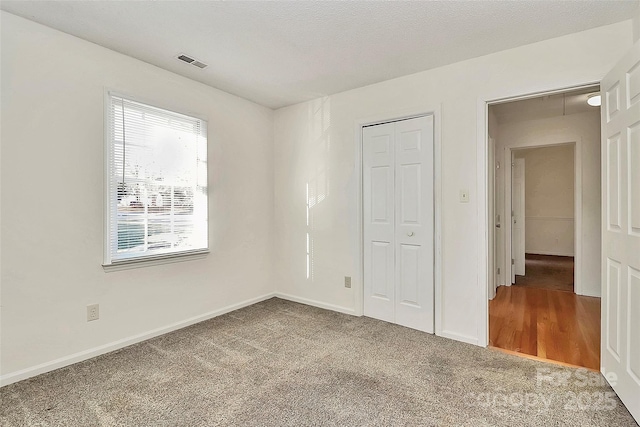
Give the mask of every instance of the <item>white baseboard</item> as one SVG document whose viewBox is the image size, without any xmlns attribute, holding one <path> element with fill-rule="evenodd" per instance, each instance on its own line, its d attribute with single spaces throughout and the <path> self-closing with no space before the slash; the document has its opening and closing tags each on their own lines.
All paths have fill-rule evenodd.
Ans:
<svg viewBox="0 0 640 427">
<path fill-rule="evenodd" d="M 320 308 L 356 316 L 354 309 L 309 299 L 278 292 L 274 292 L 251 299 L 178 322 L 143 333 L 69 355 L 44 363 L 0 376 L 0 387 L 20 381 L 76 363 L 116 350 L 204 321 L 253 304 L 275 297 Z M 475 345 L 479 345 L 477 338 L 446 331 L 442 331 L 439 335 L 443 337 Z"/>
<path fill-rule="evenodd" d="M 571 257 L 576 256 L 572 253 L 563 253 L 555 251 L 554 251 L 532 250 L 530 251 L 526 251 L 525 250 L 526 254 L 539 255 L 560 256 Z"/>
<path fill-rule="evenodd" d="M 575 292 L 578 295 L 584 296 L 591 297 L 601 298 L 601 293 L 599 292 L 579 292 L 581 293 Z"/>
<path fill-rule="evenodd" d="M 234 304 L 197 316 L 162 327 L 100 346 L 89 349 L 66 356 L 34 366 L 0 376 L 0 386 L 4 386 L 38 375 L 76 363 L 113 351 L 192 325 L 227 313 L 244 307 L 249 306 L 276 296 L 275 292 L 264 295 Z"/>
<path fill-rule="evenodd" d="M 477 337 L 473 337 L 452 332 L 443 330 L 439 335 L 439 336 L 457 341 L 479 346 L 479 341 Z"/>
<path fill-rule="evenodd" d="M 276 292 L 274 295 L 275 297 L 316 307 L 329 310 L 356 316 L 355 309 L 340 306 L 322 302 L 305 298 L 299 297 L 284 293 Z"/>
</svg>

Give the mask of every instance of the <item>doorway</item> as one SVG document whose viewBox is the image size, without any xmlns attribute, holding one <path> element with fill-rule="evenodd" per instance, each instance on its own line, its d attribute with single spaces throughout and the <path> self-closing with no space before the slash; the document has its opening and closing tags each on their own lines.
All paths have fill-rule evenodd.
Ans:
<svg viewBox="0 0 640 427">
<path fill-rule="evenodd" d="M 424 116 L 362 127 L 363 173 L 364 315 L 430 333 L 434 332 L 434 127 L 433 116 Z"/>
<path fill-rule="evenodd" d="M 600 363 L 600 286 L 599 254 L 601 230 L 600 219 L 600 109 L 587 103 L 588 99 L 600 89 L 594 86 L 585 88 L 489 106 L 489 133 L 494 151 L 488 157 L 493 159 L 489 197 L 493 212 L 489 239 L 493 244 L 493 282 L 488 296 L 496 295 L 489 303 L 489 345 L 513 353 L 598 370 Z"/>
<path fill-rule="evenodd" d="M 511 282 L 513 286 L 574 292 L 574 272 L 576 248 L 580 247 L 576 239 L 576 218 L 581 216 L 581 211 L 576 209 L 577 193 L 581 193 L 580 183 L 581 177 L 576 176 L 575 142 L 548 146 L 512 149 L 511 200 L 512 209 L 511 234 L 512 238 L 511 249 L 513 264 L 511 275 Z"/>
</svg>

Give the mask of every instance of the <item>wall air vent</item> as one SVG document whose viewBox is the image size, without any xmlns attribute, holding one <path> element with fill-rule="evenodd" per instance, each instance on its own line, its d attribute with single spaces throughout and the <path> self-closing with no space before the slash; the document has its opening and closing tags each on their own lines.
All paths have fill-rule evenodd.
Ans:
<svg viewBox="0 0 640 427">
<path fill-rule="evenodd" d="M 184 62 L 199 68 L 203 69 L 209 66 L 206 64 L 191 57 L 184 54 L 179 54 L 181 55 L 176 56 L 177 59 Z"/>
</svg>

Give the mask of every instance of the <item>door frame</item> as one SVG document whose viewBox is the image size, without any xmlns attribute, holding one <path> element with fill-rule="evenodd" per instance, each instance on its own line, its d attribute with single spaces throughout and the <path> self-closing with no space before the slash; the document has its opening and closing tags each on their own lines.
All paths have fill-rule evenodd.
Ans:
<svg viewBox="0 0 640 427">
<path fill-rule="evenodd" d="M 488 135 L 487 141 L 488 145 L 488 163 L 490 166 L 488 169 L 488 177 L 489 183 L 487 196 L 489 201 L 488 206 L 489 229 L 488 230 L 488 263 L 493 268 L 489 270 L 488 279 L 488 298 L 492 300 L 495 298 L 498 285 L 498 275 L 495 266 L 498 257 L 496 254 L 497 245 L 495 245 L 497 233 L 496 229 L 497 225 L 497 213 L 495 208 L 496 194 L 496 163 L 497 159 L 496 140 Z M 500 214 L 502 224 L 502 213 Z"/>
<path fill-rule="evenodd" d="M 523 168 L 526 175 L 526 170 L 525 159 L 516 159 L 515 156 L 514 149 L 506 149 L 511 152 L 510 163 L 511 167 L 504 170 L 509 172 L 509 186 L 507 186 L 505 181 L 505 194 L 504 196 L 505 202 L 503 214 L 507 212 L 512 213 L 515 211 L 513 203 L 513 197 L 514 187 L 513 183 L 514 179 L 513 169 L 515 168 L 515 164 L 518 160 L 522 161 Z M 526 177 L 523 177 L 525 184 L 524 194 L 522 195 L 524 202 L 523 210 L 521 213 L 524 220 L 525 228 L 523 231 L 525 238 L 523 243 L 524 247 L 523 252 L 524 257 L 526 253 Z M 513 231 L 514 227 L 513 219 L 513 215 L 510 215 L 510 224 L 509 229 L 511 236 L 509 248 L 510 258 L 515 261 L 514 250 L 514 235 Z M 509 280 L 509 285 L 512 285 L 516 275 L 514 270 L 516 270 L 515 263 L 513 264 L 509 263 L 510 269 L 504 269 L 509 271 L 511 280 Z M 507 187 L 511 191 L 509 203 L 510 208 L 507 208 L 507 203 L 506 191 Z M 506 245 L 506 239 L 503 243 Z"/>
<path fill-rule="evenodd" d="M 434 133 L 433 137 L 434 145 L 434 165 L 434 258 L 434 324 L 435 334 L 440 336 L 441 328 L 441 286 L 442 268 L 441 223 L 442 192 L 441 171 L 441 104 L 428 104 L 420 107 L 375 115 L 355 120 L 354 128 L 355 153 L 356 223 L 356 229 L 353 235 L 353 243 L 356 255 L 356 268 L 357 276 L 354 280 L 355 315 L 362 316 L 364 312 L 364 237 L 363 204 L 364 200 L 363 179 L 363 140 L 362 133 L 364 127 L 414 118 L 424 116 L 433 116 Z"/>
<path fill-rule="evenodd" d="M 574 136 L 568 138 L 564 137 L 551 137 L 549 142 L 542 144 L 533 142 L 520 145 L 509 145 L 505 146 L 504 160 L 506 165 L 510 165 L 513 152 L 518 150 L 535 148 L 554 147 L 566 145 L 572 145 L 574 148 L 574 237 L 573 241 L 574 247 L 574 293 L 578 295 L 582 295 L 582 254 L 580 249 L 582 246 L 582 236 L 580 231 L 582 228 L 582 141 L 580 137 Z M 504 238 L 505 256 L 505 270 L 508 275 L 504 286 L 511 286 L 511 277 L 512 272 L 511 257 L 513 240 L 511 223 L 510 226 L 505 228 Z M 511 167 L 506 167 L 505 170 L 504 209 L 503 213 L 505 217 L 511 219 L 512 189 L 513 176 Z"/>
<path fill-rule="evenodd" d="M 599 87 L 601 80 L 568 83 L 566 86 L 541 87 L 529 92 L 506 90 L 502 93 L 477 97 L 476 158 L 477 173 L 476 182 L 476 189 L 478 201 L 477 218 L 477 236 L 478 272 L 477 283 L 478 301 L 480 305 L 479 316 L 477 323 L 478 327 L 478 345 L 487 347 L 489 343 L 489 273 L 493 267 L 489 265 L 489 226 L 494 226 L 493 218 L 489 218 L 489 197 L 488 187 L 489 183 L 488 122 L 488 109 L 489 105 L 534 98 L 542 96 L 556 94 L 574 90 Z"/>
</svg>

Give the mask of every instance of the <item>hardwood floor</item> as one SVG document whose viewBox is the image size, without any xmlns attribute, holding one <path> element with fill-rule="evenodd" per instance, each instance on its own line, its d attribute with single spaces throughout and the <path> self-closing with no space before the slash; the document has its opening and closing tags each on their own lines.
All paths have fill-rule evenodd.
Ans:
<svg viewBox="0 0 640 427">
<path fill-rule="evenodd" d="M 570 292 L 574 292 L 574 258 L 566 256 L 551 256 L 547 255 L 525 254 L 525 276 L 516 276 L 516 286 L 522 286 L 554 290 L 558 290 Z"/>
<path fill-rule="evenodd" d="M 599 370 L 600 360 L 600 298 L 580 296 L 573 293 L 554 290 L 514 286 L 506 287 L 500 286 L 496 296 L 489 304 L 490 345 L 495 347 L 574 365 Z"/>
</svg>

